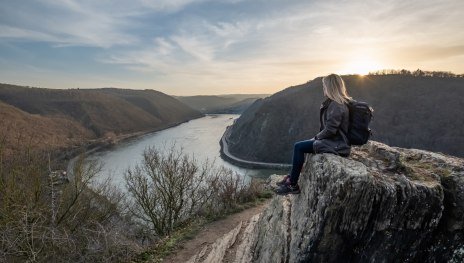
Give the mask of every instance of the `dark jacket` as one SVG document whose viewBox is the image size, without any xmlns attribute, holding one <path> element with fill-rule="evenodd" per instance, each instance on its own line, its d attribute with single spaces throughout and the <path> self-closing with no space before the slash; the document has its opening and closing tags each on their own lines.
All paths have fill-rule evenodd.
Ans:
<svg viewBox="0 0 464 263">
<path fill-rule="evenodd" d="M 347 105 L 338 103 L 329 99 L 328 99 L 322 103 L 320 111 L 320 132 L 315 137 L 316 141 L 314 142 L 313 147 L 315 153 L 331 153 L 343 156 L 349 156 L 351 148 L 346 137 L 348 131 L 349 121 L 349 110 Z"/>
</svg>

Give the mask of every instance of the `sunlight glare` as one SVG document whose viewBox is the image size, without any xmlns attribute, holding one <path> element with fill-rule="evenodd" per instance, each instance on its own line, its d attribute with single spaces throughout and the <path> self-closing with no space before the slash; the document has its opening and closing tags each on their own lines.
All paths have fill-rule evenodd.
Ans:
<svg viewBox="0 0 464 263">
<path fill-rule="evenodd" d="M 351 63 L 347 64 L 346 68 L 342 71 L 344 75 L 345 74 L 353 74 L 366 75 L 370 72 L 378 70 L 382 68 L 382 66 L 376 61 L 369 57 L 356 57 Z"/>
</svg>

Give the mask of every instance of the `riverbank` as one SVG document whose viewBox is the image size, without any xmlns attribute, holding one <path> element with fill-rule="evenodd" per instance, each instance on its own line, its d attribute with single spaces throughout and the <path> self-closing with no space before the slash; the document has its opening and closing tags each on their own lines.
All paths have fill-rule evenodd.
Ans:
<svg viewBox="0 0 464 263">
<path fill-rule="evenodd" d="M 153 130 L 136 132 L 128 134 L 124 134 L 110 138 L 100 138 L 92 140 L 87 141 L 85 145 L 79 147 L 74 149 L 69 149 L 65 150 L 63 154 L 56 159 L 60 161 L 68 163 L 66 164 L 68 172 L 72 171 L 73 164 L 78 156 L 82 154 L 88 156 L 92 154 L 109 150 L 114 147 L 140 138 L 151 134 L 175 127 L 193 120 L 205 117 L 207 115 L 203 115 L 196 118 L 193 118 L 182 122 L 178 122 L 174 123 L 154 129 Z"/>
<path fill-rule="evenodd" d="M 228 145 L 227 139 L 230 133 L 231 126 L 227 126 L 226 130 L 221 138 L 220 143 L 221 148 L 220 149 L 220 153 L 222 158 L 231 163 L 241 167 L 255 169 L 268 169 L 287 170 L 291 168 L 291 164 L 279 163 L 274 163 L 258 162 L 246 160 L 237 157 L 232 155 L 229 150 Z"/>
</svg>

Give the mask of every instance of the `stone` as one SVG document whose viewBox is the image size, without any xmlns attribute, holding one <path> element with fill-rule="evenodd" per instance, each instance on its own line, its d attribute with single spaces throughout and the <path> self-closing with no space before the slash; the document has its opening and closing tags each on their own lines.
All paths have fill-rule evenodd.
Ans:
<svg viewBox="0 0 464 263">
<path fill-rule="evenodd" d="M 454 157 L 422 150 L 395 148 L 376 142 L 370 142 L 366 145 L 354 148 L 349 159 L 329 154 L 308 154 L 299 181 L 301 191 L 300 195 L 275 196 L 264 211 L 253 218 L 241 236 L 234 262 L 409 262 L 464 262 L 464 160 Z M 279 177 L 272 177 L 270 181 L 274 183 Z M 217 263 L 222 261 L 216 256 Z"/>
</svg>

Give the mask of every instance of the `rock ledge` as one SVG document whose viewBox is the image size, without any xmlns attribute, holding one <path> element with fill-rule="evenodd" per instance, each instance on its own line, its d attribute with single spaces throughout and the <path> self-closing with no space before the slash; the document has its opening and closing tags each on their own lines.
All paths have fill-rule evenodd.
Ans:
<svg viewBox="0 0 464 263">
<path fill-rule="evenodd" d="M 214 262 L 395 262 L 464 262 L 464 160 L 454 157 L 420 150 L 396 148 L 370 141 L 367 145 L 354 149 L 350 158 L 344 158 L 329 154 L 307 155 L 306 160 L 299 183 L 302 191 L 300 195 L 275 196 L 267 208 L 260 214 L 251 219 L 246 228 L 239 226 L 223 238 L 218 240 L 216 248 L 211 250 L 210 254 L 192 258 L 191 262 L 213 262 L 208 260 L 214 258 Z M 222 257 L 233 244 L 235 256 Z"/>
</svg>

